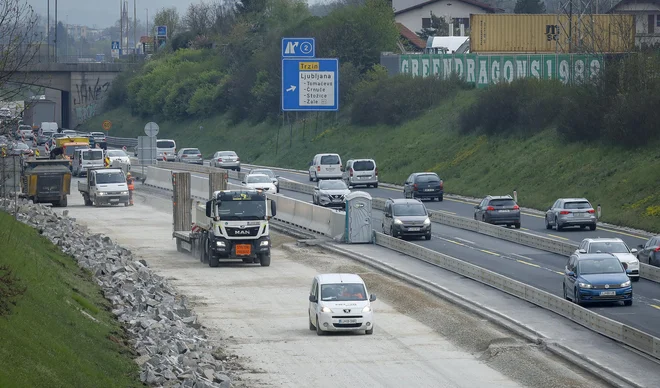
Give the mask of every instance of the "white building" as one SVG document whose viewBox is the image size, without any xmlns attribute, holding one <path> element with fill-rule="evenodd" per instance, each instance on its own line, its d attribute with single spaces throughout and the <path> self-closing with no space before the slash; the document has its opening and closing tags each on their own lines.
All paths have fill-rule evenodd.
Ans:
<svg viewBox="0 0 660 388">
<path fill-rule="evenodd" d="M 608 13 L 625 14 L 631 14 L 635 15 L 636 33 L 636 43 L 638 46 L 660 44 L 660 0 L 623 0 L 608 10 Z"/>
<path fill-rule="evenodd" d="M 463 23 L 465 30 L 469 29 L 469 24 L 470 14 L 500 13 L 505 11 L 475 0 L 432 0 L 428 1 L 412 0 L 392 0 L 395 16 L 395 20 L 414 32 L 418 32 L 425 28 L 431 28 L 431 15 L 438 17 L 443 17 L 447 23 L 453 23 L 456 28 Z"/>
</svg>

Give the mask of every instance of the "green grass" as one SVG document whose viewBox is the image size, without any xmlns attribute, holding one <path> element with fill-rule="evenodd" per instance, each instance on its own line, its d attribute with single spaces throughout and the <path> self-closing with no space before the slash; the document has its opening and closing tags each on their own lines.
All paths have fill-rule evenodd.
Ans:
<svg viewBox="0 0 660 388">
<path fill-rule="evenodd" d="M 370 157 L 377 160 L 381 181 L 399 184 L 413 171 L 435 170 L 445 181 L 445 190 L 450 193 L 479 197 L 489 194 L 507 194 L 516 189 L 522 206 L 545 210 L 559 197 L 584 196 L 603 208 L 603 221 L 660 233 L 660 195 L 658 175 L 660 168 L 660 153 L 656 146 L 633 150 L 603 146 L 596 142 L 589 144 L 566 144 L 559 139 L 554 129 L 550 128 L 532 137 L 463 135 L 458 132 L 457 117 L 460 110 L 471 105 L 474 100 L 474 91 L 464 91 L 420 117 L 397 127 L 380 126 L 358 127 L 345 124 L 342 118 L 336 121 L 334 114 L 326 113 L 318 116 L 314 113 L 299 115 L 291 138 L 289 126 L 265 123 L 232 125 L 221 115 L 204 120 L 180 122 L 158 122 L 161 128 L 159 138 L 174 138 L 180 147 L 199 147 L 207 157 L 217 150 L 230 149 L 237 151 L 243 162 L 306 170 L 314 154 L 321 152 L 338 152 L 343 158 Z M 114 121 L 109 136 L 133 137 L 143 135 L 144 124 L 151 119 L 133 117 L 128 110 L 122 108 L 105 113 L 91 120 L 84 129 L 98 131 L 104 118 Z M 303 139 L 303 117 L 307 118 Z M 279 143 L 275 145 L 279 126 Z M 295 120 L 295 113 L 289 116 Z"/>
<path fill-rule="evenodd" d="M 130 350 L 125 344 L 126 339 L 119 324 L 110 313 L 110 303 L 104 299 L 99 288 L 93 281 L 90 273 L 79 268 L 72 258 L 63 255 L 56 247 L 30 227 L 16 221 L 8 214 L 0 211 L 0 266 L 8 265 L 19 280 L 20 286 L 26 287 L 26 292 L 15 299 L 16 303 L 8 315 L 0 316 L 0 387 L 135 387 L 142 386 L 138 379 L 139 368 L 132 360 Z"/>
</svg>

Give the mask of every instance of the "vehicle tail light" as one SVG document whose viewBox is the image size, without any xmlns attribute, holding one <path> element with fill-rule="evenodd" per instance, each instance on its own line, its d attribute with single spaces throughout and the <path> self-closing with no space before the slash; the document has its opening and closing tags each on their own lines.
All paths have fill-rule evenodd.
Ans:
<svg viewBox="0 0 660 388">
<path fill-rule="evenodd" d="M 592 210 L 588 210 L 588 213 L 593 214 L 595 213 L 595 210 L 591 209 Z"/>
<path fill-rule="evenodd" d="M 418 185 L 415 183 L 413 186 L 413 190 L 416 191 L 418 190 Z"/>
<path fill-rule="evenodd" d="M 352 177 L 354 172 L 352 168 L 350 168 L 349 171 L 350 176 Z"/>
<path fill-rule="evenodd" d="M 485 209 L 488 211 L 493 211 L 496 209 L 492 206 L 489 206 Z"/>
<path fill-rule="evenodd" d="M 240 158 L 238 157 L 237 156 L 236 161 L 240 161 Z M 201 156 L 201 155 L 200 154 L 200 156 Z"/>
<path fill-rule="evenodd" d="M 562 215 L 566 215 L 571 213 L 568 211 L 560 211 L 561 216 Z"/>
<path fill-rule="evenodd" d="M 222 158 L 218 158 L 218 162 L 222 162 L 223 161 Z"/>
<path fill-rule="evenodd" d="M 515 210 L 519 210 L 519 206 L 518 205 L 514 205 L 513 209 Z"/>
<path fill-rule="evenodd" d="M 186 157 L 187 159 L 188 155 L 187 154 L 183 154 L 182 157 Z"/>
<path fill-rule="evenodd" d="M 200 154 L 196 155 L 201 158 L 203 156 Z"/>
<path fill-rule="evenodd" d="M 378 168 L 375 168 L 375 176 L 378 176 Z"/>
<path fill-rule="evenodd" d="M 660 245 L 659 247 L 657 247 L 653 250 L 656 252 L 660 252 Z"/>
<path fill-rule="evenodd" d="M 320 170 L 320 166 L 317 166 L 317 172 L 320 172 L 321 168 Z"/>
<path fill-rule="evenodd" d="M 443 189 L 444 185 L 444 184 L 443 180 L 440 180 L 440 189 Z"/>
</svg>

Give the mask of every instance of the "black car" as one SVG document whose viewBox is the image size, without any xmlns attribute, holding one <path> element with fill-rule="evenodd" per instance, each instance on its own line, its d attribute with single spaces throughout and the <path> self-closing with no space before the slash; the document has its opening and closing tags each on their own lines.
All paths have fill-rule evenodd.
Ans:
<svg viewBox="0 0 660 388">
<path fill-rule="evenodd" d="M 519 206 L 518 206 L 510 195 L 504 196 L 488 196 L 482 200 L 479 204 L 475 206 L 474 215 L 474 219 L 493 224 L 500 225 L 514 226 L 518 230 L 521 226 L 521 215 Z"/>
<path fill-rule="evenodd" d="M 437 197 L 438 201 L 443 201 L 443 181 L 436 173 L 430 172 L 425 172 L 421 173 L 412 173 L 406 180 L 403 187 L 403 193 L 405 198 L 418 198 L 422 199 L 427 198 L 432 200 Z"/>
</svg>

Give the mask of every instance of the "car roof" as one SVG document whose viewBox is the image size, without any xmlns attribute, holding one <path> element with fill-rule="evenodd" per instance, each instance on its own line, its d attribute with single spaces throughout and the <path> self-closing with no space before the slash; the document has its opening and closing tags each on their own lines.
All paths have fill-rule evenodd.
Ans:
<svg viewBox="0 0 660 388">
<path fill-rule="evenodd" d="M 394 199 L 392 198 L 388 198 L 388 201 L 390 201 L 394 204 L 424 204 L 418 199 L 414 199 L 398 198 Z"/>
<path fill-rule="evenodd" d="M 614 254 L 610 253 L 582 253 L 584 254 L 580 254 L 576 255 L 578 260 L 592 260 L 596 259 L 613 258 L 617 258 Z"/>
<path fill-rule="evenodd" d="M 182 148 L 179 150 L 198 150 L 198 148 L 190 147 L 188 148 Z"/>
<path fill-rule="evenodd" d="M 585 198 L 561 198 L 558 200 L 561 200 L 565 202 L 590 202 Z"/>
<path fill-rule="evenodd" d="M 270 179 L 270 177 L 269 177 L 265 174 L 255 173 L 251 173 L 246 175 L 248 176 L 246 177 L 257 176 L 262 176 L 267 178 Z"/>
<path fill-rule="evenodd" d="M 437 173 L 433 172 L 417 172 L 412 174 L 415 178 L 416 177 L 424 175 L 433 175 L 439 177 L 439 175 Z"/>
<path fill-rule="evenodd" d="M 252 169 L 250 172 L 250 174 L 259 174 L 254 172 L 256 171 L 265 171 L 274 172 L 270 169 L 264 168 L 255 168 L 257 169 Z"/>
<path fill-rule="evenodd" d="M 370 158 L 357 158 L 355 159 L 350 159 L 349 161 L 355 162 L 358 161 L 370 161 L 375 162 L 375 160 Z"/>
<path fill-rule="evenodd" d="M 603 238 L 597 237 L 599 238 L 587 238 L 583 239 L 583 241 L 592 242 L 623 242 L 623 240 L 619 238 Z"/>
<path fill-rule="evenodd" d="M 489 195 L 485 198 L 494 199 L 513 199 L 510 195 L 500 196 L 495 196 Z"/>
<path fill-rule="evenodd" d="M 218 151 L 215 153 L 231 153 L 236 154 L 236 152 L 234 151 L 228 150 L 226 151 Z"/>
<path fill-rule="evenodd" d="M 363 279 L 359 275 L 355 274 L 343 273 L 331 273 L 327 274 L 320 274 L 316 276 L 320 284 L 348 283 L 364 283 Z"/>
</svg>

